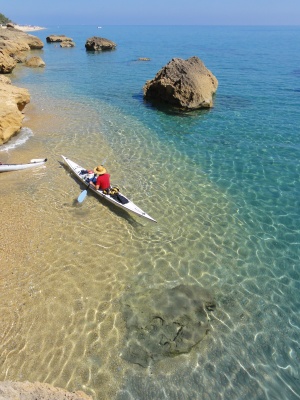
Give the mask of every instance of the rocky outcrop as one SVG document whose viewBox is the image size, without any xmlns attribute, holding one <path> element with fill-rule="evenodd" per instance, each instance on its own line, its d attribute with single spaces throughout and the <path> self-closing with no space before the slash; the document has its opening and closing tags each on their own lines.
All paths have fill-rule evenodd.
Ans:
<svg viewBox="0 0 300 400">
<path fill-rule="evenodd" d="M 45 67 L 45 62 L 39 57 L 37 55 L 26 60 L 25 63 L 26 66 L 35 68 L 38 67 Z"/>
<path fill-rule="evenodd" d="M 73 39 L 65 36 L 66 35 L 50 35 L 46 37 L 46 39 L 47 43 L 51 43 L 66 42 L 73 42 Z"/>
<path fill-rule="evenodd" d="M 27 103 L 28 104 L 30 100 L 29 92 L 25 89 L 16 87 L 12 85 L 9 79 L 2 75 L 0 75 L 0 145 L 7 142 L 12 136 L 19 132 L 22 126 L 23 116 L 22 111 Z M 0 74 L 6 74 L 11 73 L 19 62 L 25 62 L 28 52 L 32 49 L 39 49 L 43 48 L 43 42 L 37 37 L 11 27 L 7 27 L 6 29 L 0 29 Z"/>
<path fill-rule="evenodd" d="M 128 361 L 146 367 L 152 363 L 168 357 L 173 357 L 180 354 L 187 353 L 203 339 L 209 330 L 209 320 L 208 313 L 215 309 L 216 304 L 211 294 L 206 290 L 196 285 L 180 285 L 171 289 L 152 289 L 148 291 L 127 294 L 121 301 L 123 315 L 126 325 L 127 331 L 125 347 L 122 353 L 122 357 Z"/>
<path fill-rule="evenodd" d="M 65 41 L 61 43 L 60 46 L 60 47 L 65 48 L 75 47 L 75 43 L 72 41 Z"/>
<path fill-rule="evenodd" d="M 29 48 L 29 49 L 33 50 L 38 49 L 42 49 L 44 46 L 43 42 L 37 37 L 17 29 L 11 28 L 1 30 L 0 28 L 0 47 L 2 46 L 1 45 L 7 43 L 7 39 L 19 45 L 23 44 L 27 44 Z M 4 42 L 3 44 L 3 40 L 4 38 Z"/>
<path fill-rule="evenodd" d="M 27 400 L 92 400 L 92 398 L 81 391 L 69 392 L 63 389 L 55 387 L 51 385 L 45 383 L 15 382 L 6 381 L 4 382 L 0 382 L 0 400 L 14 400 L 18 399 Z"/>
<path fill-rule="evenodd" d="M 218 85 L 218 79 L 209 71 L 198 57 L 192 57 L 186 60 L 174 58 L 158 72 L 154 79 L 147 81 L 144 87 L 144 98 L 148 100 L 152 100 L 164 102 L 176 107 L 187 109 L 209 108 L 213 106 L 213 96 L 217 89 Z"/>
<path fill-rule="evenodd" d="M 95 37 L 88 38 L 86 42 L 85 47 L 87 51 L 102 51 L 111 50 L 115 49 L 117 45 L 112 41 L 104 38 L 93 36 Z"/>
<path fill-rule="evenodd" d="M 22 126 L 22 122 L 24 117 L 21 111 L 24 109 L 25 105 L 29 103 L 30 99 L 29 92 L 25 89 L 16 87 L 12 85 L 10 79 L 5 76 L 0 76 L 0 99 L 1 103 L 0 112 L 0 145 L 5 143 L 14 135 L 19 132 Z"/>
</svg>

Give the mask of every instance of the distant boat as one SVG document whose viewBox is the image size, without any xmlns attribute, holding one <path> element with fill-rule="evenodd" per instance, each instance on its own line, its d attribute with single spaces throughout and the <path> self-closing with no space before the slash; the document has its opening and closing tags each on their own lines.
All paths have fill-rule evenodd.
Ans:
<svg viewBox="0 0 300 400">
<path fill-rule="evenodd" d="M 101 29 L 103 27 L 99 26 L 98 25 L 98 29 Z"/>
</svg>

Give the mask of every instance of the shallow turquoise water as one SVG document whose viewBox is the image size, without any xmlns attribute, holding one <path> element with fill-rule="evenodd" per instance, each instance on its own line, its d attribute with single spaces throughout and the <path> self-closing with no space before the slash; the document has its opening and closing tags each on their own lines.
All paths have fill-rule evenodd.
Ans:
<svg viewBox="0 0 300 400">
<path fill-rule="evenodd" d="M 32 101 L 41 110 L 57 116 L 60 129 L 51 129 L 51 119 L 44 129 L 43 136 L 34 131 L 34 137 L 53 159 L 65 154 L 76 161 L 93 164 L 105 160 L 111 173 L 136 203 L 159 222 L 156 227 L 142 226 L 119 215 L 121 227 L 113 228 L 99 216 L 99 223 L 105 225 L 107 254 L 115 254 L 128 271 L 107 281 L 114 290 L 107 290 L 112 299 L 122 295 L 122 291 L 165 286 L 171 287 L 181 283 L 197 283 L 214 291 L 218 307 L 211 321 L 212 329 L 203 348 L 199 347 L 190 357 L 174 359 L 171 364 L 153 368 L 150 374 L 128 365 L 116 394 L 117 399 L 220 399 L 300 399 L 299 361 L 300 357 L 299 272 L 300 250 L 300 163 L 300 74 L 300 27 L 107 27 L 50 27 L 36 33 L 45 43 L 44 51 L 36 53 L 46 61 L 45 71 L 34 71 L 23 68 L 15 72 L 12 78 L 16 85 L 27 87 L 32 95 Z M 155 108 L 143 101 L 142 88 L 145 82 L 173 57 L 187 58 L 194 55 L 198 56 L 220 81 L 213 109 L 182 114 Z M 95 373 L 93 368 L 98 356 L 96 349 L 90 358 L 90 379 L 80 379 L 82 366 L 68 366 L 69 373 L 58 380 L 49 373 L 27 377 L 89 391 L 101 399 L 101 379 L 95 379 L 103 373 L 100 360 Z M 77 210 L 66 205 L 64 220 L 58 228 L 59 234 L 68 236 L 66 228 L 83 233 L 92 240 L 97 231 L 97 225 L 86 228 L 82 213 L 88 218 L 87 210 Z M 73 245 L 66 242 L 67 249 L 54 255 L 41 255 L 50 274 L 58 273 L 60 264 L 80 266 Z M 85 52 L 84 41 L 93 35 L 106 37 L 118 43 L 115 51 L 96 54 Z M 72 49 L 62 49 L 46 43 L 46 35 L 62 33 L 72 37 L 77 45 Z M 82 333 L 82 347 L 86 346 L 91 321 L 87 315 L 94 306 L 95 298 L 85 305 L 86 319 L 75 323 L 88 334 Z M 60 201 L 47 185 L 45 189 L 55 205 L 51 211 L 43 206 L 44 213 L 58 212 Z M 54 164 L 46 170 L 49 181 L 57 184 Z M 85 279 L 93 294 L 92 269 Z M 138 62 L 138 57 L 150 57 L 151 62 Z M 81 222 L 81 231 L 73 220 L 74 214 Z M 54 242 L 59 244 L 60 236 L 52 233 Z M 108 211 L 107 220 L 115 217 L 113 212 Z M 60 187 L 60 197 L 66 193 Z M 109 339 L 110 332 L 103 335 Z"/>
</svg>

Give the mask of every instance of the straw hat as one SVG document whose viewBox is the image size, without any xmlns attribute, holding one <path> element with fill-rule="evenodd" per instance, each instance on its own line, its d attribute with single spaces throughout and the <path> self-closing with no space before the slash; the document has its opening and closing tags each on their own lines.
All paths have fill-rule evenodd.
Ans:
<svg viewBox="0 0 300 400">
<path fill-rule="evenodd" d="M 94 170 L 95 174 L 102 175 L 106 173 L 106 169 L 101 165 L 94 168 Z"/>
</svg>

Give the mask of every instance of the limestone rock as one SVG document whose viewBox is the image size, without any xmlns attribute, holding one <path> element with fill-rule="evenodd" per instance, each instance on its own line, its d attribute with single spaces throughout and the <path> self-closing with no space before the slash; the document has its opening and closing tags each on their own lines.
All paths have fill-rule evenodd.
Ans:
<svg viewBox="0 0 300 400">
<path fill-rule="evenodd" d="M 60 42 L 73 42 L 73 39 L 65 36 L 66 35 L 50 35 L 46 37 L 46 39 L 47 43 Z"/>
<path fill-rule="evenodd" d="M 152 100 L 164 102 L 177 107 L 187 109 L 209 108 L 213 106 L 213 96 L 217 89 L 218 85 L 218 80 L 205 66 L 201 60 L 197 57 L 192 57 L 186 60 L 175 58 L 173 59 L 157 73 L 154 79 L 147 81 L 144 87 L 144 98 L 148 100 Z"/>
<path fill-rule="evenodd" d="M 24 109 L 25 105 L 30 102 L 30 97 L 29 92 L 25 89 L 16 87 L 10 84 L 10 80 L 6 80 L 1 77 L 0 84 L 0 97 L 1 101 L 0 114 L 0 145 L 7 142 L 12 136 L 19 132 L 22 126 L 22 122 L 24 117 L 21 111 Z"/>
<path fill-rule="evenodd" d="M 75 43 L 72 41 L 63 41 L 60 45 L 60 47 L 65 48 L 75 47 Z"/>
<path fill-rule="evenodd" d="M 39 57 L 37 55 L 26 60 L 25 64 L 26 66 L 35 68 L 38 67 L 45 67 L 45 62 Z"/>
<path fill-rule="evenodd" d="M 102 51 L 115 49 L 117 45 L 112 41 L 104 38 L 93 36 L 95 37 L 88 38 L 86 42 L 85 47 L 87 51 Z"/>
<path fill-rule="evenodd" d="M 92 398 L 81 391 L 69 392 L 63 389 L 50 385 L 46 383 L 42 383 L 36 382 L 37 383 L 23 382 L 15 382 L 5 381 L 0 383 L 0 400 L 15 400 L 19 399 L 26 400 L 92 400 Z"/>
<path fill-rule="evenodd" d="M 28 45 L 31 50 L 36 49 L 42 49 L 44 46 L 43 42 L 37 37 L 33 35 L 27 33 L 13 28 L 7 28 L 3 34 L 1 34 L 0 38 L 0 42 L 2 42 L 1 37 L 5 37 L 10 40 L 20 44 L 24 43 Z"/>
<path fill-rule="evenodd" d="M 125 348 L 121 355 L 126 360 L 140 365 L 146 367 L 152 362 L 158 361 L 167 357 L 173 357 L 180 354 L 187 353 L 204 338 L 209 329 L 209 322 L 208 313 L 214 310 L 216 306 L 214 299 L 208 291 L 196 285 L 180 285 L 171 289 L 153 289 L 146 292 L 132 293 L 121 299 L 123 316 L 126 323 L 127 332 Z"/>
<path fill-rule="evenodd" d="M 10 138 L 20 131 L 24 117 L 21 111 L 24 109 L 25 105 L 29 103 L 30 99 L 29 93 L 26 89 L 18 88 L 10 84 L 10 80 L 0 75 L 0 145 L 7 142 Z M 39 38 L 8 26 L 6 29 L 0 30 L 0 74 L 7 74 L 12 72 L 18 62 L 23 62 L 26 60 L 27 54 L 31 49 L 40 49 L 44 47 L 43 43 Z"/>
<path fill-rule="evenodd" d="M 3 74 L 7 74 L 12 72 L 12 71 L 15 67 L 17 63 L 17 62 L 14 58 L 10 56 L 10 53 L 5 49 L 1 49 L 0 47 L 0 73 Z"/>
</svg>

